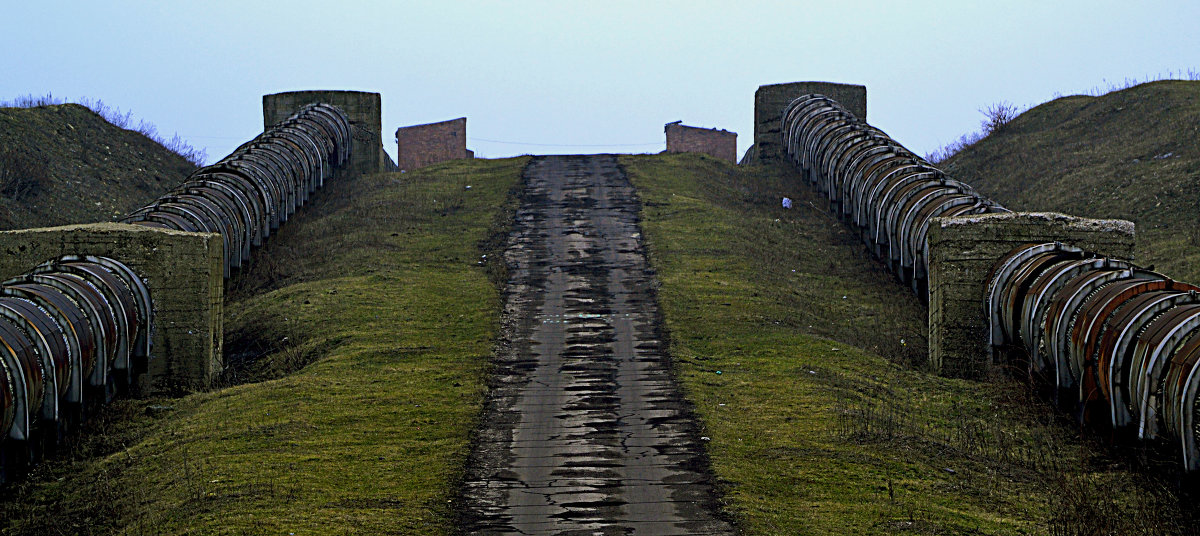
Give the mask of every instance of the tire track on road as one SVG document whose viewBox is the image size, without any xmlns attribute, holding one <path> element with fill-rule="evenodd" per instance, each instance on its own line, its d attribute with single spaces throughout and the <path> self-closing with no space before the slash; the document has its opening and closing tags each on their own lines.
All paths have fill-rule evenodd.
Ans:
<svg viewBox="0 0 1200 536">
<path fill-rule="evenodd" d="M 505 255 L 510 274 L 505 300 L 503 333 L 495 360 L 497 370 L 464 482 L 462 530 L 472 534 L 732 534 L 731 527 L 716 515 L 716 502 L 707 460 L 690 413 L 671 376 L 657 319 L 657 305 L 638 227 L 639 206 L 632 187 L 612 155 L 538 157 L 525 170 L 526 187 Z"/>
</svg>

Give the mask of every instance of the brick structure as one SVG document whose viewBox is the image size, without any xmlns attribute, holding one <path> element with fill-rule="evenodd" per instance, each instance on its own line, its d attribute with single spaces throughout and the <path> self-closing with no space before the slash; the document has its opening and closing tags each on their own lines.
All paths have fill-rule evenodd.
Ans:
<svg viewBox="0 0 1200 536">
<path fill-rule="evenodd" d="M 383 149 L 381 118 L 381 97 L 379 93 L 355 91 L 321 90 L 279 92 L 263 96 L 264 128 L 268 128 L 285 119 L 301 107 L 314 102 L 321 102 L 337 106 L 346 113 L 351 123 L 353 138 L 353 144 L 350 162 L 346 167 L 349 172 L 363 174 L 396 171 L 395 164 Z"/>
<path fill-rule="evenodd" d="M 397 158 L 399 170 L 413 170 L 444 161 L 473 158 L 474 153 L 466 148 L 466 117 L 439 122 L 401 127 L 396 132 L 396 140 L 398 149 Z"/>
<path fill-rule="evenodd" d="M 927 244 L 929 264 L 929 336 L 930 362 L 941 374 L 957 377 L 981 378 L 988 375 L 992 367 L 988 337 L 989 324 L 985 312 L 984 299 L 990 273 L 995 263 L 1008 252 L 1024 244 L 1057 241 L 1105 256 L 1131 260 L 1134 248 L 1134 224 L 1123 220 L 1097 220 L 1052 213 L 999 213 L 965 217 L 935 218 L 930 227 Z"/>
<path fill-rule="evenodd" d="M 780 124 L 782 110 L 794 99 L 805 94 L 819 93 L 832 98 L 840 103 L 862 120 L 867 121 L 867 102 L 865 86 L 825 82 L 795 82 L 760 86 L 755 94 L 754 144 L 747 152 L 747 157 L 743 159 L 742 164 L 764 164 L 778 162 L 784 160 L 784 152 L 781 139 Z"/>
<path fill-rule="evenodd" d="M 666 152 L 671 153 L 689 152 L 706 154 L 735 163 L 737 162 L 737 134 L 722 129 L 693 127 L 684 125 L 679 120 L 665 125 L 666 145 Z"/>
<path fill-rule="evenodd" d="M 185 232 L 118 223 L 98 223 L 0 232 L 0 278 L 6 279 L 26 273 L 42 263 L 66 255 L 88 255 L 109 257 L 127 265 L 144 280 L 150 292 L 154 316 L 151 328 L 151 355 L 146 373 L 140 377 L 135 389 L 141 395 L 168 393 L 208 388 L 223 368 L 223 241 L 219 234 Z"/>
</svg>

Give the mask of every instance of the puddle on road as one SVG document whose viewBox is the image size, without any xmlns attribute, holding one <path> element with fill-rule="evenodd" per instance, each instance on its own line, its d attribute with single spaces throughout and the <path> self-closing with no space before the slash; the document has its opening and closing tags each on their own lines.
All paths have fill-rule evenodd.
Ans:
<svg viewBox="0 0 1200 536">
<path fill-rule="evenodd" d="M 639 534 L 730 534 L 731 527 L 715 515 L 716 503 L 708 465 L 697 431 L 670 375 L 658 326 L 651 274 L 639 239 L 638 206 L 632 187 L 612 156 L 538 157 L 525 170 L 526 188 L 505 256 L 511 278 L 505 293 L 504 331 L 495 360 L 497 371 L 465 481 L 463 531 L 473 534 L 549 534 L 562 533 Z"/>
</svg>

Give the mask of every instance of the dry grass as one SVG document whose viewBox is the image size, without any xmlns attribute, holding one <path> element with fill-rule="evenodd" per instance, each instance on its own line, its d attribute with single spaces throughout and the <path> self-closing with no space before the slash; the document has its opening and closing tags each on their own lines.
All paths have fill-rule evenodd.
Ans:
<svg viewBox="0 0 1200 536">
<path fill-rule="evenodd" d="M 740 168 L 696 154 L 622 158 L 644 203 L 643 226 L 661 285 L 659 295 L 680 380 L 703 423 L 716 476 L 722 481 L 727 509 L 750 534 L 806 533 L 811 534 L 1165 534 L 1187 532 L 1177 497 L 1102 446 L 1078 439 L 1078 433 L 1017 381 L 977 382 L 941 378 L 923 371 L 925 308 L 866 254 L 865 247 L 825 210 L 820 199 L 787 170 L 767 167 Z M 781 196 L 794 198 L 794 210 L 780 209 Z"/>
<path fill-rule="evenodd" d="M 1136 222 L 1138 234 L 1136 260 L 1180 280 L 1200 282 L 1200 239 L 1195 215 L 1200 214 L 1200 198 L 1196 194 L 1196 177 L 1200 176 L 1200 81 L 1158 81 L 1094 97 L 1082 96 L 1064 97 L 1032 108 L 1009 123 L 1006 127 L 943 163 L 944 170 L 1013 210 L 1047 210 L 1094 218 L 1121 218 Z"/>
<path fill-rule="evenodd" d="M 118 402 L 93 424 L 68 456 L 40 468 L 27 482 L 10 488 L 0 507 L 0 532 L 7 534 L 339 534 L 362 533 L 442 534 L 452 531 L 454 497 L 479 408 L 498 317 L 499 297 L 481 250 L 512 221 L 504 207 L 525 160 L 452 162 L 413 173 L 372 176 L 331 184 L 269 241 L 227 299 L 227 349 L 238 359 L 221 388 L 178 398 Z"/>
</svg>

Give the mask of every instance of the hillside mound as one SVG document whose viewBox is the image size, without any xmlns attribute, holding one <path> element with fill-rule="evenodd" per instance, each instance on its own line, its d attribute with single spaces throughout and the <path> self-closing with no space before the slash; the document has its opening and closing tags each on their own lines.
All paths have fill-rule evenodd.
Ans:
<svg viewBox="0 0 1200 536">
<path fill-rule="evenodd" d="M 941 163 L 944 170 L 1014 210 L 1050 210 L 1088 217 L 1129 219 L 1137 224 L 1138 242 L 1137 261 L 1152 265 L 1167 275 L 1187 281 L 1200 281 L 1200 230 L 1195 221 L 1200 209 L 1200 193 L 1196 188 L 1200 172 L 1200 81 L 1157 81 L 1096 97 L 1082 96 L 1063 97 L 1032 108 L 983 139 Z"/>
<path fill-rule="evenodd" d="M 0 230 L 103 221 L 125 214 L 156 198 L 169 188 L 181 182 L 196 167 L 180 156 L 140 133 L 115 126 L 90 109 L 76 103 L 28 108 L 0 108 Z"/>
</svg>

